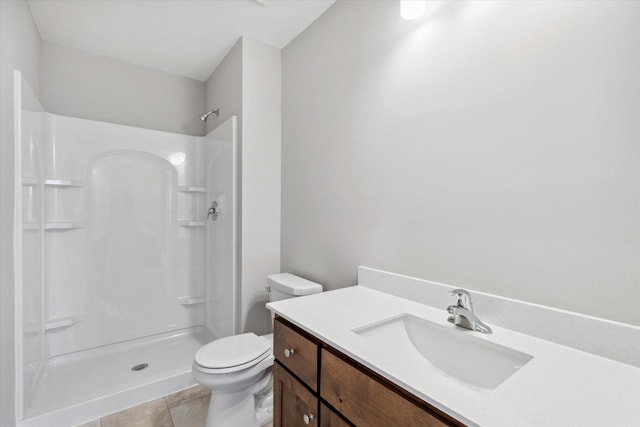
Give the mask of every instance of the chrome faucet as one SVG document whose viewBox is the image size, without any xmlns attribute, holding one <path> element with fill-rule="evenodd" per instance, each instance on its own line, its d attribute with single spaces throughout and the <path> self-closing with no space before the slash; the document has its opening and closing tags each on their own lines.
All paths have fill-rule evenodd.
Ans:
<svg viewBox="0 0 640 427">
<path fill-rule="evenodd" d="M 491 328 L 482 322 L 474 313 L 470 295 L 465 289 L 456 289 L 448 292 L 456 297 L 456 302 L 454 305 L 448 306 L 447 310 L 451 315 L 447 320 L 457 326 L 483 333 L 492 333 Z"/>
<path fill-rule="evenodd" d="M 211 205 L 211 206 L 208 210 L 207 218 L 211 218 L 213 220 L 211 221 L 216 221 L 221 214 L 221 211 L 217 201 L 214 200 Z"/>
</svg>

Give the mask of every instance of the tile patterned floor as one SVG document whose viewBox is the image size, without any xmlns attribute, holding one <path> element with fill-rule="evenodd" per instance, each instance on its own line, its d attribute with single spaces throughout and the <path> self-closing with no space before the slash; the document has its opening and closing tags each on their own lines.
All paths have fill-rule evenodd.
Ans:
<svg viewBox="0 0 640 427">
<path fill-rule="evenodd" d="M 201 386 L 197 385 L 173 394 L 112 414 L 77 427 L 204 427 L 206 419 L 211 391 Z M 271 422 L 264 427 L 272 427 Z"/>
<path fill-rule="evenodd" d="M 176 393 L 112 414 L 78 427 L 204 427 L 211 391 L 205 388 L 197 385 Z"/>
</svg>

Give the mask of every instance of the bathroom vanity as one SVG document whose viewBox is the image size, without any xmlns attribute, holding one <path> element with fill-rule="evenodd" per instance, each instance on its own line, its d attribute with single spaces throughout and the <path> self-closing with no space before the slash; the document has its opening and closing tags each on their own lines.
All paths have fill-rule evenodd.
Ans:
<svg viewBox="0 0 640 427">
<path fill-rule="evenodd" d="M 305 424 L 337 427 L 355 425 L 380 426 L 400 425 L 405 426 L 459 426 L 464 425 L 412 394 L 399 387 L 315 337 L 305 332 L 289 322 L 279 317 L 274 320 L 274 353 L 276 360 L 274 367 L 274 427 Z"/>
<path fill-rule="evenodd" d="M 516 426 L 578 425 L 582 426 L 635 425 L 640 416 L 637 398 L 640 388 L 640 368 L 491 324 L 493 334 L 484 334 L 459 328 L 447 322 L 446 302 L 439 308 L 417 302 L 415 298 L 402 297 L 359 285 L 292 300 L 269 303 L 268 308 L 277 315 L 274 324 L 274 426 L 304 425 L 329 426 Z M 450 298 L 444 290 L 444 302 Z"/>
</svg>

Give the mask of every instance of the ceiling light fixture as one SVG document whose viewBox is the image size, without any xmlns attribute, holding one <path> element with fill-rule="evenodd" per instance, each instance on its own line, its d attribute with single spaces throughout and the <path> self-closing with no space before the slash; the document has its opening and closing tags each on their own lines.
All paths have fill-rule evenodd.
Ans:
<svg viewBox="0 0 640 427">
<path fill-rule="evenodd" d="M 405 20 L 412 20 L 416 19 L 420 17 L 424 14 L 426 10 L 427 0 L 400 0 L 400 13 L 401 17 Z"/>
</svg>

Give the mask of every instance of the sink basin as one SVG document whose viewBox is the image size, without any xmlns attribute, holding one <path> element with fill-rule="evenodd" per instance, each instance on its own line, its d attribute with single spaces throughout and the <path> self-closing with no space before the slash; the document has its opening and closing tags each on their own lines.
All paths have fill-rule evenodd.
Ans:
<svg viewBox="0 0 640 427">
<path fill-rule="evenodd" d="M 445 326 L 411 315 L 406 314 L 370 324 L 351 330 L 355 333 L 370 340 L 375 340 L 385 350 L 392 349 L 397 355 L 398 363 L 415 365 L 416 369 L 425 368 L 427 364 L 441 374 L 473 387 L 488 390 L 494 389 L 526 364 L 533 356 L 474 336 L 477 332 L 465 331 L 453 326 Z"/>
</svg>

